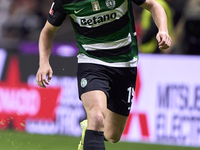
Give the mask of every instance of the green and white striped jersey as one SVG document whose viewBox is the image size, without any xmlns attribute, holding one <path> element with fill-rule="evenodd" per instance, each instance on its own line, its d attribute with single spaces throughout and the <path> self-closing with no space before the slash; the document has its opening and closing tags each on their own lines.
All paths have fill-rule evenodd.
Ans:
<svg viewBox="0 0 200 150">
<path fill-rule="evenodd" d="M 48 20 L 52 25 L 56 26 L 60 26 L 67 15 L 70 15 L 71 21 L 74 28 L 75 33 L 78 47 L 79 51 L 77 55 L 78 59 L 78 63 L 91 63 L 104 65 L 114 67 L 133 67 L 137 66 L 138 56 L 138 50 L 136 34 L 132 6 L 132 1 L 139 5 L 145 2 L 145 0 L 81 0 L 54 0 L 49 15 Z"/>
</svg>

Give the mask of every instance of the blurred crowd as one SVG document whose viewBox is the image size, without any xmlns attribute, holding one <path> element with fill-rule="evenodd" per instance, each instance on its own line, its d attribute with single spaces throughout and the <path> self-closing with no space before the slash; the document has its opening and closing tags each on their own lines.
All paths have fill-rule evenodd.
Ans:
<svg viewBox="0 0 200 150">
<path fill-rule="evenodd" d="M 17 48 L 20 43 L 25 41 L 30 42 L 36 42 L 38 41 L 40 32 L 43 27 L 45 23 L 53 0 L 4 0 L 0 0 L 0 47 L 12 52 L 17 52 L 18 50 Z M 67 29 L 62 30 L 64 31 L 59 30 L 56 36 L 56 41 L 75 41 L 75 36 L 73 36 L 74 34 L 67 36 L 67 32 L 74 32 L 71 30 L 73 30 L 70 24 L 69 18 L 67 18 L 65 24 L 65 25 L 61 26 Z"/>
<path fill-rule="evenodd" d="M 171 48 L 166 51 L 160 51 L 157 46 L 155 38 L 156 32 L 157 34 L 157 29 L 151 17 L 151 15 L 140 7 L 134 5 L 134 13 L 139 45 L 140 45 L 139 49 L 141 53 L 154 53 L 177 54 L 189 54 L 196 55 L 200 54 L 200 0 L 156 0 L 161 4 L 165 10 L 167 15 L 168 21 L 169 33 L 173 40 L 173 44 Z M 4 48 L 9 51 L 17 52 L 17 48 L 20 43 L 25 41 L 30 42 L 38 42 L 39 34 L 45 23 L 50 8 L 53 0 L 0 0 L 0 48 Z M 75 42 L 75 35 L 68 16 L 63 24 L 58 31 L 55 38 L 55 42 Z"/>
<path fill-rule="evenodd" d="M 145 10 L 141 9 L 134 9 L 136 10 L 136 14 L 140 14 L 138 16 L 137 24 L 136 28 L 140 30 L 138 41 L 139 39 L 140 51 L 142 53 L 155 53 L 176 54 L 199 55 L 200 53 L 200 0 L 155 0 L 162 5 L 165 10 L 168 20 L 168 27 L 169 33 L 172 38 L 173 42 L 171 48 L 165 51 L 161 51 L 158 49 L 157 42 L 155 38 L 157 31 L 157 29 L 150 15 L 150 13 Z"/>
</svg>

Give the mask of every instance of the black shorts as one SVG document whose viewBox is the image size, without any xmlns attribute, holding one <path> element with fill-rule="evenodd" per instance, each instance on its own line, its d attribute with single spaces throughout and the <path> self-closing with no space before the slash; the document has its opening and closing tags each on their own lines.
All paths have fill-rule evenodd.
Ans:
<svg viewBox="0 0 200 150">
<path fill-rule="evenodd" d="M 78 64 L 78 70 L 77 75 L 78 79 L 79 99 L 83 93 L 90 91 L 96 90 L 100 90 L 104 92 L 107 96 L 107 108 L 112 111 L 116 113 L 121 115 L 128 116 L 131 108 L 132 100 L 134 92 L 135 86 L 136 81 L 137 69 L 136 67 L 126 68 L 122 68 L 110 67 L 101 65 L 85 63 L 82 63 Z"/>
</svg>

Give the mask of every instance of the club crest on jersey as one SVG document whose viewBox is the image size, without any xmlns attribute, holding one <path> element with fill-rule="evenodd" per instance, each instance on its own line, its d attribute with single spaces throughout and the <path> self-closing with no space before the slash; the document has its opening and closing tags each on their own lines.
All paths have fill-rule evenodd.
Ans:
<svg viewBox="0 0 200 150">
<path fill-rule="evenodd" d="M 52 15 L 53 15 L 54 12 L 53 7 L 55 3 L 56 2 L 53 2 L 50 9 L 49 14 Z"/>
<path fill-rule="evenodd" d="M 116 4 L 115 0 L 106 0 L 105 2 L 107 7 L 110 9 L 113 9 L 114 8 Z"/>
<path fill-rule="evenodd" d="M 95 1 L 91 2 L 93 10 L 94 11 L 99 11 L 100 10 L 100 6 L 98 1 Z"/>
</svg>

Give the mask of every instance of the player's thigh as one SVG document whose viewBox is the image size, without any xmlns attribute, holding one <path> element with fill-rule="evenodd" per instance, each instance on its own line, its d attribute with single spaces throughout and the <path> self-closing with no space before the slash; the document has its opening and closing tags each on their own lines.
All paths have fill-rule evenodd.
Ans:
<svg viewBox="0 0 200 150">
<path fill-rule="evenodd" d="M 104 134 L 107 140 L 109 140 L 109 141 L 114 143 L 119 141 L 122 134 L 124 130 L 125 126 L 128 116 L 124 116 L 113 112 L 108 109 L 107 110 L 104 126 Z"/>
<path fill-rule="evenodd" d="M 101 128 L 102 131 L 103 129 L 103 125 L 102 127 L 105 118 L 107 107 L 107 97 L 105 93 L 103 91 L 99 90 L 93 90 L 95 91 L 90 91 L 82 94 L 81 97 L 81 99 L 82 101 L 87 114 L 88 124 L 88 129 L 92 129 Z"/>
</svg>

